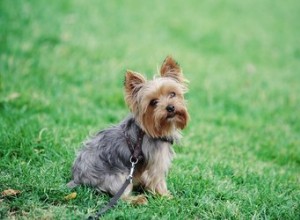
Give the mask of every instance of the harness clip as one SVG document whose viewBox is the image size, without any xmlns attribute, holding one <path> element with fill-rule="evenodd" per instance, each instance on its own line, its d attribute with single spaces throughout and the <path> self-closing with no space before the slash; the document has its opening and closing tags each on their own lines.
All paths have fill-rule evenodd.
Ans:
<svg viewBox="0 0 300 220">
<path fill-rule="evenodd" d="M 135 166 L 138 162 L 138 160 L 137 158 L 134 162 L 132 155 L 130 158 L 131 167 L 130 172 L 127 178 L 128 179 L 130 180 L 130 183 L 132 183 L 133 175 L 135 167 Z"/>
</svg>

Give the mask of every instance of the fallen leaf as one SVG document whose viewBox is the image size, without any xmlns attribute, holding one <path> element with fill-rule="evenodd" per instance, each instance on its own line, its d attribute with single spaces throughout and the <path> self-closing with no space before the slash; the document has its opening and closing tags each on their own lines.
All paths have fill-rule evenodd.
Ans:
<svg viewBox="0 0 300 220">
<path fill-rule="evenodd" d="M 0 194 L 5 197 L 8 196 L 14 196 L 21 193 L 21 191 L 12 189 L 9 189 L 5 190 Z"/>
<path fill-rule="evenodd" d="M 16 92 L 12 92 L 14 93 L 9 94 L 6 98 L 7 101 L 11 101 L 20 97 L 20 94 Z"/>
<path fill-rule="evenodd" d="M 74 192 L 72 193 L 71 193 L 63 198 L 66 200 L 71 200 L 76 198 L 77 194 L 78 193 Z"/>
</svg>

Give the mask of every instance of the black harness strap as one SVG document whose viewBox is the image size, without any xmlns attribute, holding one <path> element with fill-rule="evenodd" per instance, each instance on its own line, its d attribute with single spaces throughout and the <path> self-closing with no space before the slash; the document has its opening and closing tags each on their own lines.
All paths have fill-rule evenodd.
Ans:
<svg viewBox="0 0 300 220">
<path fill-rule="evenodd" d="M 132 155 L 131 157 L 131 161 L 135 162 L 139 161 L 143 159 L 142 149 L 142 145 L 144 134 L 145 134 L 143 130 L 141 129 L 139 129 L 137 140 L 135 147 L 134 148 L 130 138 L 126 132 L 125 131 L 125 135 L 127 143 L 129 143 L 129 149 L 133 149 L 135 150 L 131 151 Z"/>
<path fill-rule="evenodd" d="M 94 217 L 89 215 L 88 220 L 97 220 L 107 211 L 117 204 L 118 199 L 120 198 L 126 189 L 129 184 L 132 183 L 133 174 L 135 166 L 139 161 L 139 160 L 143 159 L 142 150 L 142 146 L 143 138 L 145 133 L 140 128 L 137 139 L 137 141 L 135 147 L 134 147 L 130 138 L 126 132 L 127 131 L 124 131 L 124 135 L 128 146 L 130 150 L 132 155 L 130 158 L 131 166 L 130 173 L 126 179 L 124 183 L 118 192 L 112 197 L 107 205 L 98 211 Z"/>
</svg>

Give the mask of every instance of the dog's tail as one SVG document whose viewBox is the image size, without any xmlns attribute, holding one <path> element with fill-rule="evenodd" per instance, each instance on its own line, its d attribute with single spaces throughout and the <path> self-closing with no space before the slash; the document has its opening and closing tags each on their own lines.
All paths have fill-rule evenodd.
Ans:
<svg viewBox="0 0 300 220">
<path fill-rule="evenodd" d="M 75 183 L 74 180 L 71 180 L 68 184 L 67 182 L 67 187 L 71 189 L 76 187 L 80 184 Z"/>
</svg>

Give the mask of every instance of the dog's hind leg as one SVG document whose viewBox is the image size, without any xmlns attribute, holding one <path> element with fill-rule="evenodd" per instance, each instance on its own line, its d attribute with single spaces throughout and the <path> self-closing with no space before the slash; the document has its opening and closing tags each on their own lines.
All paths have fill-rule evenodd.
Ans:
<svg viewBox="0 0 300 220">
<path fill-rule="evenodd" d="M 71 180 L 68 184 L 67 182 L 67 187 L 71 189 L 76 187 L 80 184 L 75 183 L 74 180 Z"/>
</svg>

